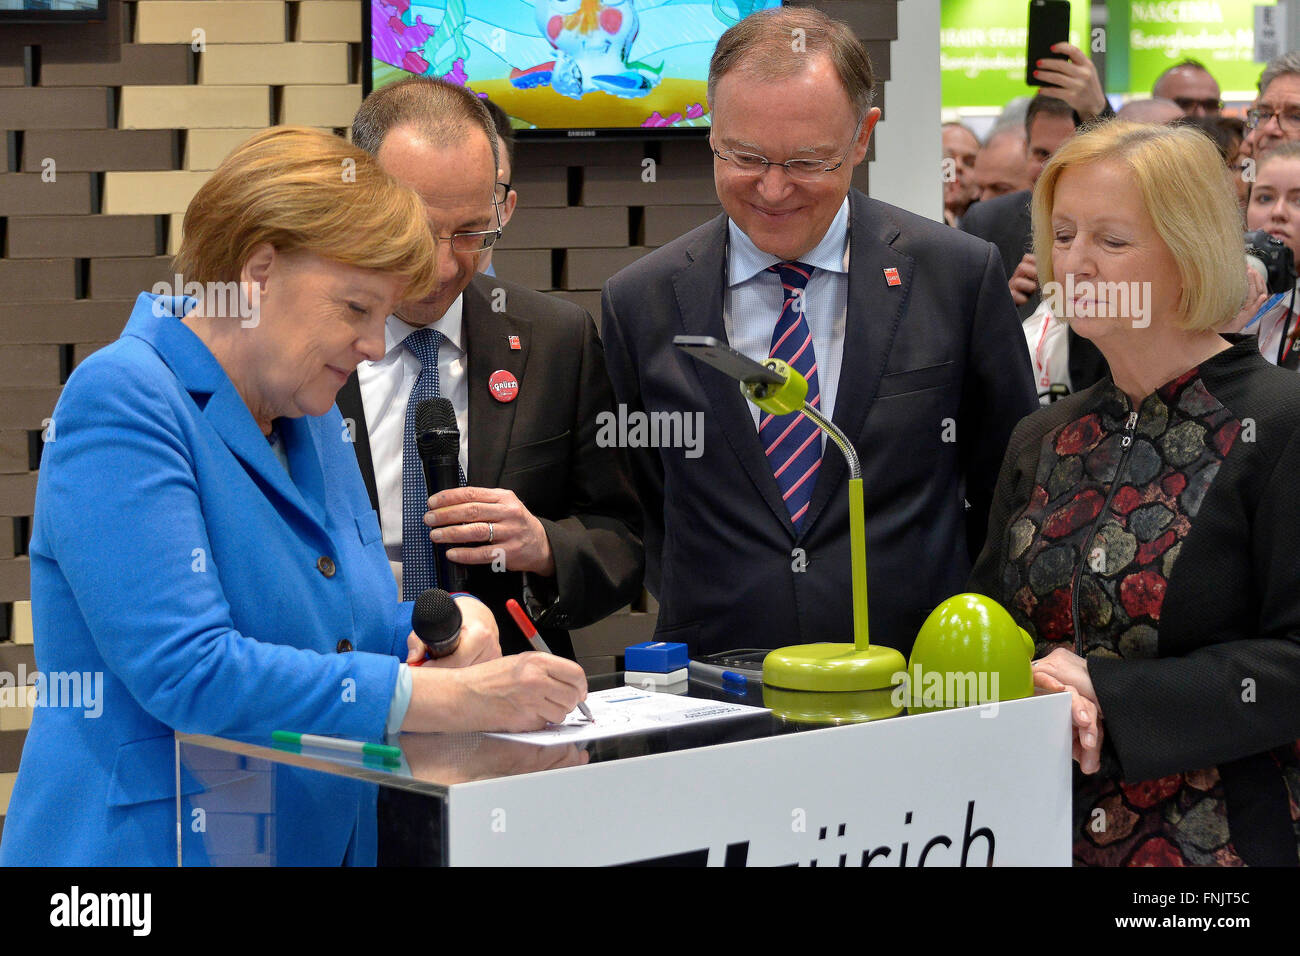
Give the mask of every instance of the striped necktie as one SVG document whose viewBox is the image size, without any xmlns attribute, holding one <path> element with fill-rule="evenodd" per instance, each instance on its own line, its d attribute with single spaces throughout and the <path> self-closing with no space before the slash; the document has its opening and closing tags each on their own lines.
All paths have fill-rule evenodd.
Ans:
<svg viewBox="0 0 1300 956">
<path fill-rule="evenodd" d="M 408 335 L 402 342 L 422 364 L 409 398 L 406 411 L 403 444 L 402 500 L 403 528 L 401 552 L 402 562 L 402 601 L 414 600 L 426 589 L 437 586 L 436 565 L 429 527 L 423 523 L 429 496 L 416 443 L 415 422 L 417 408 L 422 401 L 440 396 L 438 365 L 439 347 L 443 337 L 441 332 L 426 326 Z M 464 476 L 458 465 L 458 475 L 461 485 L 465 484 Z"/>
<path fill-rule="evenodd" d="M 760 419 L 759 434 L 796 532 L 800 533 L 809 507 L 822 455 L 819 427 L 802 414 L 797 412 L 781 416 L 766 414 Z M 811 330 L 805 314 L 805 290 L 814 268 L 799 262 L 782 262 L 769 267 L 768 271 L 778 274 L 783 288 L 782 307 L 772 336 L 769 357 L 781 359 L 804 376 L 808 383 L 807 403 L 819 408 L 820 394 L 817 367 Z"/>
</svg>

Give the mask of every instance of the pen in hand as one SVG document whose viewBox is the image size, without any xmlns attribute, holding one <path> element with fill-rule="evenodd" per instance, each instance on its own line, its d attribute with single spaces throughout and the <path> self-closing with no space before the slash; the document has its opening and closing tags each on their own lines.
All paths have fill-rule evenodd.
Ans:
<svg viewBox="0 0 1300 956">
<path fill-rule="evenodd" d="M 514 598 L 506 600 L 506 607 L 518 627 L 534 650 L 548 654 L 552 653 L 542 638 L 534 624 L 520 605 Z M 579 702 L 578 707 L 580 711 L 587 720 L 594 723 L 594 717 L 585 702 Z"/>
</svg>

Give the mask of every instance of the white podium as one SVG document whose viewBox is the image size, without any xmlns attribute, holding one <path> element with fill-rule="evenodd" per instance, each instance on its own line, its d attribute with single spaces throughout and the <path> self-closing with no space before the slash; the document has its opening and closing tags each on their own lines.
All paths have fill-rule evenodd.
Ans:
<svg viewBox="0 0 1300 956">
<path fill-rule="evenodd" d="M 998 704 L 821 729 L 795 728 L 770 714 L 645 737 L 617 738 L 589 745 L 590 763 L 576 765 L 576 753 L 475 735 L 403 735 L 403 765 L 386 768 L 327 751 L 290 752 L 261 744 L 178 734 L 178 757 L 187 785 L 178 805 L 178 831 L 188 859 L 197 850 L 209 863 L 272 864 L 289 855 L 276 842 L 276 774 L 292 773 L 310 780 L 341 776 L 399 792 L 408 829 L 394 839 L 415 842 L 421 861 L 446 865 L 529 866 L 659 865 L 710 866 L 1068 866 L 1071 862 L 1071 734 L 1068 695 L 1056 694 Z M 194 833 L 195 808 L 202 808 L 204 831 Z"/>
</svg>

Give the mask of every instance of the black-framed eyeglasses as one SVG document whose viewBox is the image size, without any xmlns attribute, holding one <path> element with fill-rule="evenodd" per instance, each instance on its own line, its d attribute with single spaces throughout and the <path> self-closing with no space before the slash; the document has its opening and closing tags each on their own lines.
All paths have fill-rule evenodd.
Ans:
<svg viewBox="0 0 1300 956">
<path fill-rule="evenodd" d="M 500 208 L 501 201 L 497 197 L 498 189 L 494 187 L 493 204 L 497 222 L 496 229 L 454 233 L 449 236 L 437 236 L 437 240 L 450 242 L 452 249 L 457 252 L 468 253 L 483 251 L 491 247 L 498 241 L 502 234 L 503 226 Z M 496 184 L 497 187 L 506 184 Z"/>
<path fill-rule="evenodd" d="M 494 189 L 495 201 L 499 204 L 504 205 L 512 188 L 512 184 L 508 183 L 496 182 Z"/>
<path fill-rule="evenodd" d="M 764 174 L 768 167 L 783 167 L 789 177 L 800 182 L 814 180 L 841 167 L 847 156 L 854 149 L 863 121 L 860 121 L 855 130 L 850 144 L 837 160 L 821 159 L 794 159 L 779 163 L 771 161 L 759 154 L 734 149 L 720 150 L 710 144 L 713 152 L 717 157 L 730 164 L 738 172 L 749 174 Z"/>
<path fill-rule="evenodd" d="M 1223 109 L 1223 100 L 1214 98 L 1200 99 L 1189 97 L 1174 97 L 1173 100 L 1185 113 L 1189 113 L 1198 108 L 1207 113 L 1217 113 Z"/>
<path fill-rule="evenodd" d="M 1276 117 L 1283 133 L 1300 134 L 1300 107 L 1289 107 L 1279 113 L 1267 107 L 1262 107 L 1249 110 L 1246 116 L 1246 124 L 1248 128 L 1255 129 L 1266 125 L 1270 119 Z"/>
</svg>

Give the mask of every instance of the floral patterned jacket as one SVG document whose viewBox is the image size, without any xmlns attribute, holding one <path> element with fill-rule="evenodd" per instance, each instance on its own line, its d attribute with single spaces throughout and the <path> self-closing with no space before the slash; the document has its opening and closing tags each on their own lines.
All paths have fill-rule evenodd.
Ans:
<svg viewBox="0 0 1300 956">
<path fill-rule="evenodd" d="M 1265 362 L 1252 337 L 1230 336 L 1234 345 L 1148 395 L 1137 409 L 1109 378 L 1023 419 L 1009 443 L 991 513 L 988 540 L 972 574 L 971 589 L 998 599 L 1036 640 L 1040 656 L 1062 646 L 1086 657 L 1103 716 L 1103 760 L 1097 775 L 1075 774 L 1075 861 L 1084 865 L 1300 864 L 1300 457 L 1300 377 Z"/>
</svg>

